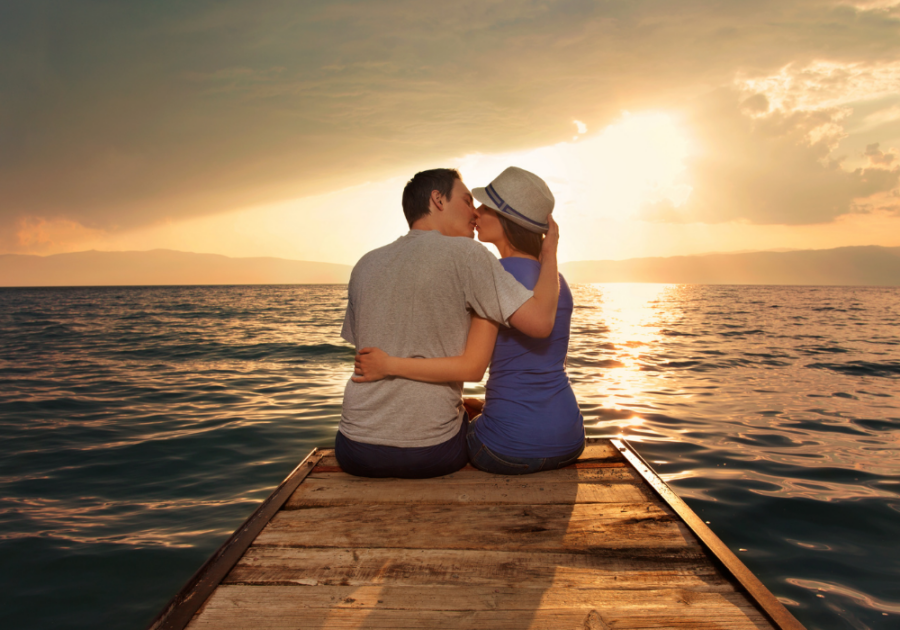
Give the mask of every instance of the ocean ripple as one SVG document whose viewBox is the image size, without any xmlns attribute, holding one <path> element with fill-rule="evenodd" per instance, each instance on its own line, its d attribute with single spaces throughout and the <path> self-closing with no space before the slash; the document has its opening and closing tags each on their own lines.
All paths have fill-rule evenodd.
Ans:
<svg viewBox="0 0 900 630">
<path fill-rule="evenodd" d="M 251 287 L 169 287 L 0 290 L 0 561 L 0 607 L 13 628 L 132 628 L 145 624 L 212 552 L 314 445 L 332 445 L 345 383 L 352 370 L 353 348 L 339 337 L 347 287 Z M 897 395 L 900 290 L 887 288 L 654 285 L 589 285 L 572 287 L 576 305 L 567 366 L 590 436 L 625 436 L 732 549 L 742 549 L 741 558 L 808 628 L 884 628 L 897 626 L 900 554 L 895 543 L 900 502 L 900 406 Z M 466 395 L 483 395 L 484 382 L 465 386 Z"/>
</svg>

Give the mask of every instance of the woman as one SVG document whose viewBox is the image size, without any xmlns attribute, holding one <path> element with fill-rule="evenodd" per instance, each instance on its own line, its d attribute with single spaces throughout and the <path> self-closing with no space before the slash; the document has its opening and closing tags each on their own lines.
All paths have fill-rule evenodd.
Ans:
<svg viewBox="0 0 900 630">
<path fill-rule="evenodd" d="M 392 376 L 431 382 L 480 381 L 489 361 L 491 365 L 483 410 L 470 423 L 467 434 L 469 460 L 478 469 L 500 474 L 523 474 L 562 467 L 576 460 L 584 448 L 583 420 L 565 370 L 565 364 L 573 302 L 570 290 L 560 274 L 560 291 L 554 328 L 547 339 L 531 338 L 513 328 L 500 329 L 496 323 L 474 316 L 464 354 L 459 357 L 429 359 L 392 357 L 375 348 L 363 348 L 357 356 L 354 380 L 367 381 Z M 529 289 L 533 289 L 540 273 L 542 256 L 550 264 L 555 264 L 558 231 L 550 214 L 554 204 L 553 197 L 543 180 L 527 171 L 511 166 L 485 188 L 474 188 L 471 195 L 483 205 L 476 208 L 476 227 L 480 241 L 494 244 L 500 253 L 502 266 Z"/>
</svg>

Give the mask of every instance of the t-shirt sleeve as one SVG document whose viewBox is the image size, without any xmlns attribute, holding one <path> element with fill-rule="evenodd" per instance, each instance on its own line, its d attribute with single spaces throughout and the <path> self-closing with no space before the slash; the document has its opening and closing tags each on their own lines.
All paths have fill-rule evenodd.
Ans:
<svg viewBox="0 0 900 630">
<path fill-rule="evenodd" d="M 497 258 L 483 246 L 476 244 L 467 259 L 466 297 L 468 307 L 481 317 L 509 326 L 509 317 L 529 299 L 533 296 L 533 292 L 526 288 L 504 269 Z"/>
</svg>

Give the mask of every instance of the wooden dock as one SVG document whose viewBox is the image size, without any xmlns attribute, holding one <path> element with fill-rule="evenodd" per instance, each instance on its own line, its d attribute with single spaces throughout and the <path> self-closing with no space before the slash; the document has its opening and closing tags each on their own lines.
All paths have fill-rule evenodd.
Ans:
<svg viewBox="0 0 900 630">
<path fill-rule="evenodd" d="M 591 630 L 636 628 L 739 629 L 804 628 L 624 441 L 590 440 L 581 459 L 569 468 L 523 476 L 494 476 L 468 467 L 445 477 L 423 480 L 357 478 L 342 472 L 331 450 L 315 449 L 197 573 L 151 624 L 150 629 L 339 629 L 361 628 L 568 629 Z"/>
</svg>

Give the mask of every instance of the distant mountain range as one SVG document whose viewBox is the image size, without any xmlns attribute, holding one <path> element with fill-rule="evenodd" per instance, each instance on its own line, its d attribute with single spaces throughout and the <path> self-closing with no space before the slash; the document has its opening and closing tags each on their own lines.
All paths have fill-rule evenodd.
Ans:
<svg viewBox="0 0 900 630">
<path fill-rule="evenodd" d="M 306 284 L 340 284 L 348 282 L 352 267 L 347 265 L 290 260 L 270 257 L 250 258 L 233 258 L 221 255 L 192 253 L 161 249 L 141 252 L 108 252 L 90 251 L 49 256 L 19 255 L 0 255 L 0 286 L 113 286 L 136 285 Z"/>
<path fill-rule="evenodd" d="M 705 284 L 828 285 L 900 286 L 900 247 L 857 246 L 822 250 L 805 250 L 683 256 L 660 258 L 639 258 L 620 261 L 590 261 L 561 264 L 561 271 L 570 283 L 611 282 L 637 282 Z"/>
<path fill-rule="evenodd" d="M 164 250 L 141 252 L 103 252 L 91 251 L 48 256 L 20 255 L 0 255 L 0 286 L 208 285 L 221 284 L 345 284 L 349 279 L 352 266 L 271 258 L 242 258 Z M 900 286 L 900 247 L 865 246 L 818 250 L 721 254 L 632 259 L 620 261 L 590 261 L 563 263 L 560 270 L 571 284 L 598 282 L 634 282 L 716 284 L 845 285 Z"/>
</svg>

